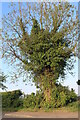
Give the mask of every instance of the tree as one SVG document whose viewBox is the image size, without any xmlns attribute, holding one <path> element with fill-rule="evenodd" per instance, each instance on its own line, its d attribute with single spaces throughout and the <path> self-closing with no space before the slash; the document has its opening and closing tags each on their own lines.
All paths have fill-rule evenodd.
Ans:
<svg viewBox="0 0 80 120">
<path fill-rule="evenodd" d="M 16 90 L 14 91 L 2 92 L 1 95 L 2 93 L 2 98 L 3 98 L 2 102 L 2 106 L 4 110 L 7 110 L 11 108 L 12 111 L 12 108 L 16 108 L 24 106 L 23 105 L 22 99 L 20 98 L 22 94 L 23 93 L 19 90 Z"/>
<path fill-rule="evenodd" d="M 76 54 L 75 53 L 77 34 L 77 16 L 75 16 L 75 8 L 70 3 L 66 2 L 59 2 L 55 3 L 27 3 L 25 7 L 24 2 L 23 4 L 17 3 L 17 5 L 12 4 L 12 10 L 8 15 L 3 18 L 3 28 L 2 32 L 3 40 L 3 57 L 10 60 L 8 61 L 11 63 L 15 63 L 17 58 L 21 62 L 23 67 L 25 71 L 29 72 L 33 75 L 33 79 L 36 85 L 40 87 L 42 91 L 44 91 L 46 101 L 51 99 L 51 88 L 55 87 L 55 85 L 60 75 L 63 79 L 65 75 L 65 70 L 66 68 L 69 72 L 73 67 L 72 61 L 72 57 Z M 20 66 L 21 64 L 17 65 Z"/>
<path fill-rule="evenodd" d="M 6 76 L 2 73 L 4 72 L 0 73 L 0 88 L 3 90 L 7 88 L 4 84 L 6 81 Z"/>
</svg>

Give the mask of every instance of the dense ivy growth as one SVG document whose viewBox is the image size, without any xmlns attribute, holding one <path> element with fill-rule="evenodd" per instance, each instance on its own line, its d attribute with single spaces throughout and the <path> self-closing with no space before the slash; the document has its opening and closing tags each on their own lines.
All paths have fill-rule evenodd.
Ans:
<svg viewBox="0 0 80 120">
<path fill-rule="evenodd" d="M 42 3 L 30 3 L 26 4 L 26 7 L 23 3 L 11 4 L 11 10 L 8 14 L 3 17 L 3 21 L 2 38 L 3 38 L 2 42 L 3 48 L 2 57 L 4 58 L 11 64 L 15 63 L 18 68 L 18 72 L 14 73 L 17 74 L 14 76 L 19 76 L 24 73 L 22 71 L 31 73 L 31 76 L 36 86 L 37 86 L 42 90 L 44 94 L 44 98 L 47 103 L 51 103 L 49 102 L 52 101 L 52 94 L 56 93 L 57 90 L 55 89 L 55 92 L 53 92 L 53 88 L 57 88 L 56 87 L 56 81 L 57 83 L 59 77 L 64 78 L 66 73 L 65 72 L 66 70 L 70 73 L 74 65 L 73 63 L 74 63 L 72 58 L 76 55 L 77 35 L 78 31 L 77 30 L 78 21 L 77 18 L 77 12 L 75 12 L 75 6 L 68 2 L 54 2 L 50 3 L 44 2 L 40 2 Z M 59 104 L 63 106 L 65 103 L 66 98 L 65 93 L 61 92 L 58 96 L 63 96 L 64 96 L 64 100 L 60 97 L 58 99 L 63 102 Z M 19 60 L 19 64 L 17 64 L 16 60 Z M 18 5 L 18 4 L 19 4 L 19 8 Z M 55 99 L 54 102 L 56 101 Z"/>
<path fill-rule="evenodd" d="M 52 98 L 49 102 L 44 99 L 44 93 L 40 91 L 35 94 L 27 95 L 23 102 L 24 108 L 39 108 L 48 109 L 53 108 L 51 109 L 56 108 L 62 107 L 68 105 L 68 104 L 73 102 L 77 100 L 77 96 L 72 88 L 71 92 L 68 88 L 69 87 L 62 86 L 61 84 L 57 85 L 59 84 L 56 84 L 56 87 L 52 89 L 52 91 L 51 98 Z"/>
</svg>

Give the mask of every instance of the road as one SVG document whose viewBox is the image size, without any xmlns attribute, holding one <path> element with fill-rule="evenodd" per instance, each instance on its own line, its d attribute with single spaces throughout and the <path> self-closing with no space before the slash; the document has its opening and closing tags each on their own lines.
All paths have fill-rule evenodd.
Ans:
<svg viewBox="0 0 80 120">
<path fill-rule="evenodd" d="M 3 117 L 4 118 L 78 118 L 78 112 L 67 112 L 59 111 L 55 111 L 53 112 L 9 112 L 4 114 Z"/>
</svg>

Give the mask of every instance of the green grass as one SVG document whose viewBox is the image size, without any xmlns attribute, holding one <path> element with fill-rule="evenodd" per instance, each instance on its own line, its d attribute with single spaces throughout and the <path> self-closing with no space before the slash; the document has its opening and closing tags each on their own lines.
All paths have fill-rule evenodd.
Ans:
<svg viewBox="0 0 80 120">
<path fill-rule="evenodd" d="M 67 104 L 69 105 L 65 107 L 65 109 L 71 112 L 75 112 L 80 111 L 80 102 L 78 101 L 75 102 Z"/>
<path fill-rule="evenodd" d="M 78 101 L 72 103 L 71 104 L 70 102 L 66 108 L 72 112 L 80 111 L 80 102 Z"/>
<path fill-rule="evenodd" d="M 23 109 L 19 109 L 18 111 L 31 112 L 36 112 L 41 111 L 37 108 L 33 108 L 35 109 L 29 108 L 21 108 Z"/>
<path fill-rule="evenodd" d="M 7 112 L 16 112 L 20 110 L 22 108 L 18 107 L 20 108 L 15 108 L 11 107 L 13 108 L 2 108 L 2 111 Z"/>
<path fill-rule="evenodd" d="M 60 111 L 60 110 L 64 111 L 75 112 L 80 111 L 80 101 L 76 101 L 76 102 L 69 103 L 67 106 L 60 108 L 55 108 L 52 110 L 53 109 L 48 109 L 44 110 L 47 112 L 54 111 Z"/>
</svg>

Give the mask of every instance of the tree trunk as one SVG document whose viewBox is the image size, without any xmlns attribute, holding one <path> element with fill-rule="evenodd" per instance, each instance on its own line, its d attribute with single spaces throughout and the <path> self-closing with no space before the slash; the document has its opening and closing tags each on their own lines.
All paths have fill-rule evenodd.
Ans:
<svg viewBox="0 0 80 120">
<path fill-rule="evenodd" d="M 51 100 L 51 90 L 52 89 L 48 88 L 44 91 L 44 97 L 46 101 L 46 102 L 50 102 Z"/>
</svg>

